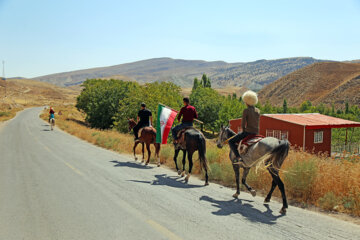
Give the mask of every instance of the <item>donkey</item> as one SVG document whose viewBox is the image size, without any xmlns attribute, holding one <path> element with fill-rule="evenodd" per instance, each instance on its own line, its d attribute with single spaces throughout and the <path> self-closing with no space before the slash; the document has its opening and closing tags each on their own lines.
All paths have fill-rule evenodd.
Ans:
<svg viewBox="0 0 360 240">
<path fill-rule="evenodd" d="M 160 149 L 160 144 L 156 142 L 156 131 L 157 130 L 152 127 L 145 127 L 141 129 L 141 133 L 138 141 L 135 142 L 133 149 L 134 156 L 135 160 L 137 160 L 136 151 L 135 151 L 138 144 L 141 143 L 142 145 L 142 161 L 143 163 L 145 159 L 144 154 L 144 143 L 146 146 L 148 154 L 148 158 L 145 164 L 146 165 L 148 165 L 150 160 L 151 152 L 150 145 L 154 143 L 155 149 L 155 156 L 157 159 L 157 165 L 159 168 L 160 164 L 160 155 L 159 157 Z M 128 119 L 129 128 L 129 132 L 133 129 L 136 124 L 136 122 L 132 119 Z"/>
<path fill-rule="evenodd" d="M 275 138 L 271 137 L 266 137 L 261 140 L 253 145 L 249 147 L 247 153 L 241 155 L 241 157 L 251 163 L 249 166 L 244 163 L 237 164 L 235 154 L 230 150 L 229 157 L 233 164 L 233 169 L 235 174 L 236 184 L 236 192 L 233 196 L 234 198 L 238 198 L 240 191 L 239 181 L 240 169 L 241 166 L 244 170 L 242 178 L 242 183 L 248 190 L 254 196 L 256 196 L 256 191 L 249 186 L 246 182 L 246 179 L 251 167 L 256 165 L 260 162 L 265 162 L 268 171 L 273 179 L 271 188 L 268 194 L 265 199 L 264 203 L 267 204 L 269 203 L 274 189 L 278 186 L 282 196 L 283 205 L 280 211 L 281 214 L 285 214 L 288 207 L 287 199 L 285 193 L 285 188 L 283 183 L 279 175 L 279 171 L 286 157 L 287 157 L 290 146 L 289 142 L 286 140 L 279 140 Z M 217 142 L 217 147 L 222 148 L 227 139 L 228 139 L 237 134 L 228 127 L 221 127 L 219 135 Z"/>
<path fill-rule="evenodd" d="M 206 143 L 204 135 L 199 131 L 193 128 L 189 128 L 182 131 L 184 135 L 184 144 L 181 143 L 174 145 L 175 149 L 174 159 L 175 165 L 179 175 L 185 176 L 185 166 L 186 152 L 188 156 L 189 166 L 188 174 L 185 178 L 185 182 L 187 183 L 190 177 L 192 171 L 193 163 L 192 157 L 194 152 L 198 150 L 200 163 L 200 168 L 205 170 L 205 186 L 209 185 L 208 180 L 208 168 L 209 170 L 208 162 L 205 155 L 206 153 Z M 177 159 L 180 149 L 183 153 L 183 158 L 182 162 L 183 166 L 183 170 L 182 173 L 178 167 Z"/>
</svg>

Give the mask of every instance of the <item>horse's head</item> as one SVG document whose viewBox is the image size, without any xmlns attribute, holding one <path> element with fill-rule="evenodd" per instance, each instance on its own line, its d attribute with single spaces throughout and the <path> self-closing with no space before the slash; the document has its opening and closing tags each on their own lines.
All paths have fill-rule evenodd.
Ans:
<svg viewBox="0 0 360 240">
<path fill-rule="evenodd" d="M 129 119 L 128 117 L 128 127 L 129 133 L 136 125 L 136 123 L 134 119 Z"/>
<path fill-rule="evenodd" d="M 224 143 L 227 139 L 228 138 L 227 135 L 226 130 L 227 132 L 228 127 L 221 126 L 219 133 L 219 135 L 217 141 L 217 146 L 218 148 L 222 148 L 224 144 Z"/>
</svg>

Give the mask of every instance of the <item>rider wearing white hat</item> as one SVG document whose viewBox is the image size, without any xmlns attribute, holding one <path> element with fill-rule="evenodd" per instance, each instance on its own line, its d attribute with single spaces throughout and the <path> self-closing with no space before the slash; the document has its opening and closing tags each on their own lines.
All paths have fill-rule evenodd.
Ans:
<svg viewBox="0 0 360 240">
<path fill-rule="evenodd" d="M 246 103 L 247 107 L 243 112 L 242 117 L 242 132 L 238 133 L 236 136 L 229 140 L 229 145 L 231 149 L 232 149 L 236 156 L 236 160 L 239 161 L 241 160 L 240 155 L 237 149 L 236 143 L 239 143 L 241 140 L 250 135 L 255 135 L 259 133 L 259 129 L 260 111 L 259 109 L 255 107 L 258 101 L 257 94 L 250 90 L 244 93 L 242 97 L 242 100 Z"/>
</svg>

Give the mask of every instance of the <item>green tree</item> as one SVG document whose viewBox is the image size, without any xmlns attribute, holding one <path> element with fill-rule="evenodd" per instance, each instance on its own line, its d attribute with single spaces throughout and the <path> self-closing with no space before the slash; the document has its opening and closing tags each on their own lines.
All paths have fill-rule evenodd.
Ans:
<svg viewBox="0 0 360 240">
<path fill-rule="evenodd" d="M 203 74 L 201 79 L 200 84 L 201 85 L 206 88 L 211 88 L 211 83 L 210 78 L 208 78 L 206 74 Z"/>
<path fill-rule="evenodd" d="M 126 97 L 129 93 L 131 88 L 136 88 L 140 86 L 136 83 L 132 82 L 126 82 L 118 80 L 107 80 L 92 79 L 84 82 L 83 85 L 84 88 L 81 93 L 78 97 L 76 106 L 78 110 L 83 110 L 86 114 L 86 119 L 92 127 L 103 129 L 110 128 L 113 124 L 113 118 L 117 112 L 119 106 L 119 102 Z"/>
<path fill-rule="evenodd" d="M 127 97 L 122 100 L 119 105 L 118 111 L 114 118 L 114 125 L 116 129 L 122 132 L 127 132 L 128 128 L 127 120 L 130 118 L 136 119 L 138 111 L 140 110 L 140 105 L 142 102 L 146 103 L 148 109 L 152 111 L 153 115 L 153 124 L 155 128 L 156 126 L 157 112 L 158 104 L 161 103 L 170 107 L 174 109 L 180 109 L 182 103 L 181 88 L 174 84 L 170 82 L 157 82 L 146 84 L 130 92 Z"/>
<path fill-rule="evenodd" d="M 281 112 L 286 113 L 288 112 L 288 107 L 286 99 L 284 99 L 283 102 L 283 111 Z"/>
<path fill-rule="evenodd" d="M 211 88 L 200 87 L 191 93 L 190 98 L 191 103 L 197 110 L 199 116 L 199 120 L 203 121 L 206 129 L 214 131 L 218 131 L 218 126 L 219 112 L 221 108 L 224 97 L 223 97 L 215 90 Z"/>
<path fill-rule="evenodd" d="M 200 84 L 199 80 L 195 77 L 193 83 L 192 91 L 193 90 L 194 90 L 200 86 Z"/>
<path fill-rule="evenodd" d="M 345 114 L 348 114 L 349 112 L 349 104 L 347 101 L 345 104 Z"/>
</svg>

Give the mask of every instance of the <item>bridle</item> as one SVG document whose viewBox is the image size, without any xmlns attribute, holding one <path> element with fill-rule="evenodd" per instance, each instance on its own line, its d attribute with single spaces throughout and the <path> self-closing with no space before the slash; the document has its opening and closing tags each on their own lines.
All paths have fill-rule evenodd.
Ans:
<svg viewBox="0 0 360 240">
<path fill-rule="evenodd" d="M 229 138 L 228 138 L 220 143 L 223 145 L 228 144 L 228 141 L 235 137 L 236 135 L 235 133 L 235 135 Z M 223 137 L 224 132 L 228 130 L 230 128 L 228 127 L 224 127 L 226 128 L 222 128 L 222 131 L 220 137 L 220 141 Z"/>
</svg>

